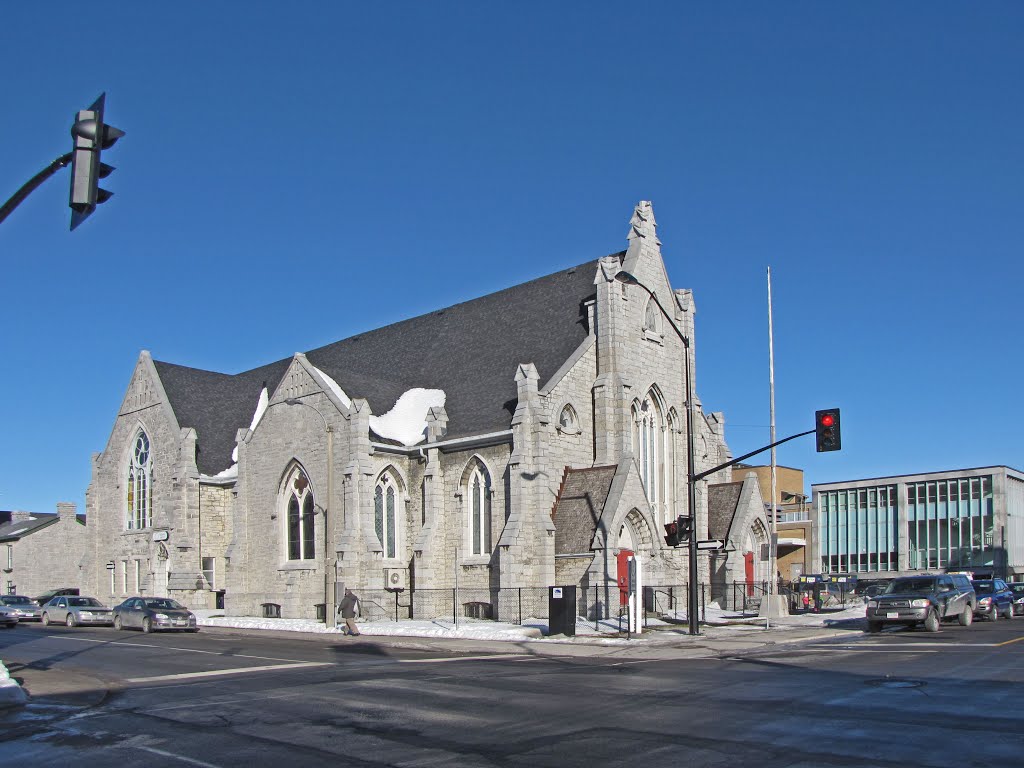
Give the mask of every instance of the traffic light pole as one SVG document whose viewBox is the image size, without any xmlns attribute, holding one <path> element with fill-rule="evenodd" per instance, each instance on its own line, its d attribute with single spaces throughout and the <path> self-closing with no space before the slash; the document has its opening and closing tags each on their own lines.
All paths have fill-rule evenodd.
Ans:
<svg viewBox="0 0 1024 768">
<path fill-rule="evenodd" d="M 73 152 L 69 152 L 59 157 L 22 186 L 0 209 L 0 224 L 4 221 L 26 197 L 59 170 L 72 162 Z"/>
</svg>

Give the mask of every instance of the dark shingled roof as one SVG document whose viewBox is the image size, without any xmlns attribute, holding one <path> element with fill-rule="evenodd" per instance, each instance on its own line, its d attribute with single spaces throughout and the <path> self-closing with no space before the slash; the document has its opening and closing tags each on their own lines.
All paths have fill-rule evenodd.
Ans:
<svg viewBox="0 0 1024 768">
<path fill-rule="evenodd" d="M 597 294 L 593 283 L 598 264 L 596 260 L 495 293 L 362 334 L 305 353 L 309 362 L 332 377 L 350 397 L 367 399 L 374 414 L 380 415 L 390 410 L 404 391 L 417 387 L 445 390 L 449 437 L 467 436 L 508 429 L 516 401 L 515 371 L 521 362 L 536 365 L 542 387 L 587 336 L 585 302 Z M 201 473 L 213 475 L 229 467 L 237 430 L 249 426 L 263 385 L 272 393 L 292 361 L 286 359 L 233 376 L 153 361 L 180 425 L 195 428 L 198 438 L 197 464 Z"/>
<path fill-rule="evenodd" d="M 566 471 L 553 514 L 555 528 L 555 554 L 577 554 L 590 552 L 599 519 L 603 511 L 617 467 L 607 466 Z"/>
<path fill-rule="evenodd" d="M 60 518 L 54 513 L 32 513 L 32 519 L 26 520 L 11 520 L 0 524 L 0 541 L 15 541 L 55 522 Z"/>
<path fill-rule="evenodd" d="M 727 483 L 710 485 L 708 489 L 709 521 L 709 539 L 724 539 L 728 538 L 741 494 L 742 482 Z"/>
</svg>

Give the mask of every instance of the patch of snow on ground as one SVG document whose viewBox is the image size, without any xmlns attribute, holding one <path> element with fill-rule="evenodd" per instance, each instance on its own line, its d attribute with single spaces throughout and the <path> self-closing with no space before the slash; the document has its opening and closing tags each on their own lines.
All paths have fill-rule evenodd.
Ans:
<svg viewBox="0 0 1024 768">
<path fill-rule="evenodd" d="M 27 695 L 18 683 L 10 677 L 9 672 L 4 664 L 0 661 L 0 708 L 24 704 L 27 699 Z"/>
<path fill-rule="evenodd" d="M 520 642 L 580 643 L 610 645 L 646 642 L 669 642 L 677 640 L 686 630 L 686 612 L 682 611 L 662 619 L 648 618 L 645 632 L 627 639 L 625 623 L 616 618 L 604 619 L 597 622 L 578 616 L 575 637 L 547 636 L 549 626 L 546 618 L 528 618 L 518 625 L 485 620 L 461 619 L 456 623 L 450 618 L 429 620 L 371 621 L 357 620 L 360 631 L 367 636 L 397 636 Z M 275 619 L 224 616 L 222 611 L 196 610 L 199 626 L 286 631 L 325 634 L 342 634 L 342 627 L 331 627 L 312 619 Z M 780 630 L 827 626 L 864 618 L 863 605 L 855 605 L 843 610 L 817 614 L 812 613 L 772 618 L 771 627 Z M 738 631 L 764 626 L 765 619 L 732 611 L 726 611 L 713 604 L 706 608 L 703 626 L 727 629 L 734 626 Z"/>
</svg>

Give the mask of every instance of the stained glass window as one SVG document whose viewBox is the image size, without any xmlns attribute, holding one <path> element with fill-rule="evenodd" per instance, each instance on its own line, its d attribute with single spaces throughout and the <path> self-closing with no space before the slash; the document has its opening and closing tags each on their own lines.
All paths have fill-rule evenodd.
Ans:
<svg viewBox="0 0 1024 768">
<path fill-rule="evenodd" d="M 287 550 L 289 560 L 310 560 L 315 558 L 315 508 L 313 494 L 308 480 L 301 469 L 296 468 L 285 487 L 286 504 Z"/>
<path fill-rule="evenodd" d="M 145 432 L 141 430 L 135 436 L 127 474 L 126 491 L 126 529 L 131 530 L 139 530 L 151 527 L 152 523 L 152 468 L 150 442 Z"/>
</svg>

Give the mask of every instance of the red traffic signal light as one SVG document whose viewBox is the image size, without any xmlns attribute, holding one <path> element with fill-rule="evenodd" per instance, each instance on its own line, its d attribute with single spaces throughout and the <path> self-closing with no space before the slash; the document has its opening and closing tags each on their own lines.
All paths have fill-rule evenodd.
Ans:
<svg viewBox="0 0 1024 768">
<path fill-rule="evenodd" d="M 841 450 L 840 415 L 840 409 L 817 410 L 815 419 L 816 447 L 817 452 Z"/>
<path fill-rule="evenodd" d="M 674 547 L 679 546 L 680 542 L 679 528 L 677 522 L 671 522 L 664 525 L 666 535 L 664 538 L 667 546 Z"/>
</svg>

